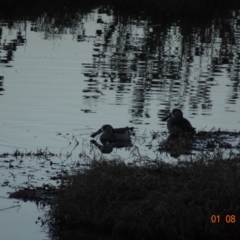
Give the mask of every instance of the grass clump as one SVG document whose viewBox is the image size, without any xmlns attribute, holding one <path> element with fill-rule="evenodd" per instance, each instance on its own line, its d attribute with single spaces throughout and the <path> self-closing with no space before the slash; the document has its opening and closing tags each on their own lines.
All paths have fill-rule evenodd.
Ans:
<svg viewBox="0 0 240 240">
<path fill-rule="evenodd" d="M 240 175 L 237 167 L 238 159 L 237 155 L 224 160 L 221 154 L 199 154 L 195 160 L 174 164 L 168 164 L 161 161 L 156 161 L 140 166 L 133 165 L 129 166 L 120 160 L 104 161 L 93 161 L 89 169 L 70 176 L 61 185 L 58 199 L 56 203 L 52 205 L 43 223 L 48 226 L 51 234 L 59 239 L 75 239 L 102 239 L 98 236 L 109 236 L 115 239 L 208 239 L 238 239 L 240 232 L 239 224 L 240 218 Z M 211 223 L 211 215 L 219 215 L 220 223 Z M 231 223 L 227 223 L 227 215 L 234 216 Z"/>
</svg>

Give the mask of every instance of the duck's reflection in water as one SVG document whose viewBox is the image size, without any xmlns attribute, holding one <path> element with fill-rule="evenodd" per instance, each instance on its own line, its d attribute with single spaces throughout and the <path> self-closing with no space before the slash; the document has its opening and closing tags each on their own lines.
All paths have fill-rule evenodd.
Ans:
<svg viewBox="0 0 240 240">
<path fill-rule="evenodd" d="M 102 144 L 101 144 L 94 140 L 89 141 L 98 148 L 102 153 L 109 154 L 113 151 L 114 148 L 121 148 L 132 147 L 133 145 L 131 141 L 132 140 L 120 141 L 111 143 L 107 143 L 103 141 L 103 142 L 101 141 Z"/>
</svg>

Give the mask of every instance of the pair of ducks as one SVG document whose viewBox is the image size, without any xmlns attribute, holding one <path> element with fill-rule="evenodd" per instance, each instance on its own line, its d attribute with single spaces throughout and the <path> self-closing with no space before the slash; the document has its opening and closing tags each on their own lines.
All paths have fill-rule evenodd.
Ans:
<svg viewBox="0 0 240 240">
<path fill-rule="evenodd" d="M 179 109 L 176 108 L 172 110 L 169 115 L 162 119 L 164 121 L 168 120 L 167 121 L 167 127 L 170 134 L 171 135 L 176 136 L 183 133 L 190 133 L 194 134 L 195 132 L 195 128 L 193 128 L 191 124 L 187 119 L 183 117 L 183 112 Z M 108 125 L 103 125 L 99 130 L 91 135 L 91 137 L 94 137 L 99 134 L 102 133 L 100 140 L 103 142 L 113 142 L 130 140 L 130 137 L 132 132 L 134 128 L 133 127 L 117 128 L 114 129 L 112 126 L 107 124 Z"/>
</svg>

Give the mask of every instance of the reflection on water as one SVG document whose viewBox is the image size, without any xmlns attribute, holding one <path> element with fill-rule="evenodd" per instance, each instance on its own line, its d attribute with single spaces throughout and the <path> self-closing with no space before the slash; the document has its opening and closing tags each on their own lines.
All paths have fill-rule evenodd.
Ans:
<svg viewBox="0 0 240 240">
<path fill-rule="evenodd" d="M 0 68 L 1 110 L 4 116 L 2 123 L 11 123 L 13 114 L 8 114 L 11 108 L 17 107 L 14 122 L 22 123 L 22 119 L 30 119 L 30 125 L 39 124 L 43 126 L 50 121 L 49 115 L 54 114 L 52 121 L 53 126 L 46 126 L 46 131 L 58 127 L 57 131 L 65 133 L 74 130 L 92 128 L 105 124 L 113 124 L 117 127 L 132 124 L 137 125 L 139 134 L 145 130 L 166 130 L 165 123 L 161 122 L 161 118 L 168 112 L 175 107 L 181 108 L 186 116 L 192 118 L 193 125 L 198 129 L 217 127 L 231 130 L 238 129 L 239 97 L 239 12 L 234 10 L 228 19 L 218 19 L 204 25 L 183 24 L 177 21 L 166 24 L 156 23 L 139 18 L 135 18 L 128 16 L 115 16 L 108 10 L 101 9 L 101 11 L 95 10 L 88 14 L 75 14 L 73 19 L 66 17 L 65 21 L 50 17 L 46 13 L 33 22 L 16 22 L 11 26 L 3 22 L 0 27 Z M 68 128 L 62 126 L 64 120 L 73 126 Z M 15 86 L 18 87 L 22 97 L 17 97 Z M 0 140 L 2 145 L 12 137 L 7 136 L 4 140 Z M 41 109 L 41 117 L 36 109 Z M 33 127 L 25 131 L 35 131 Z M 37 137 L 41 132 L 34 132 Z M 31 146 L 26 141 L 26 148 Z M 89 131 L 83 135 L 91 135 Z M 36 116 L 33 121 L 32 115 Z M 6 131 L 11 132 L 10 128 Z"/>
<path fill-rule="evenodd" d="M 112 153 L 109 159 L 120 156 L 128 162 L 137 161 L 140 154 L 148 159 L 161 158 L 167 161 L 171 159 L 168 154 L 160 155 L 157 132 L 166 131 L 166 123 L 160 120 L 175 107 L 181 109 L 197 130 L 216 128 L 239 130 L 239 110 L 240 34 L 240 11 L 232 11 L 228 18 L 221 18 L 199 25 L 179 21 L 163 22 L 155 22 L 143 16 L 114 15 L 110 9 L 96 9 L 88 13 L 66 13 L 65 17 L 58 18 L 44 13 L 34 21 L 19 21 L 8 23 L 3 20 L 0 21 L 0 109 L 1 113 L 0 126 L 0 144 L 2 153 L 10 153 L 15 149 L 34 151 L 47 148 L 58 155 L 53 162 L 35 163 L 27 158 L 34 166 L 34 176 L 38 176 L 37 183 L 42 179 L 43 165 L 54 171 L 61 168 L 63 164 L 71 167 L 74 161 L 82 161 L 83 156 L 87 159 L 93 156 L 100 160 L 102 153 Z M 117 128 L 128 126 L 136 128 L 136 136 L 132 137 L 132 143 L 125 146 L 101 146 L 98 139 L 90 144 L 92 132 L 105 124 L 110 124 Z M 1 160 L 2 178 L 3 182 L 8 177 L 6 171 L 16 163 L 8 162 L 3 155 Z M 18 181 L 25 182 L 26 174 Z M 61 160 L 67 156 L 69 161 Z M 23 162 L 23 159 L 14 159 L 18 161 Z M 167 139 L 167 133 L 163 141 Z"/>
<path fill-rule="evenodd" d="M 111 19 L 109 23 L 98 23 L 102 30 L 101 35 L 96 35 L 93 48 L 92 63 L 83 64 L 84 68 L 84 75 L 90 82 L 84 92 L 94 96 L 97 107 L 101 108 L 102 102 L 107 100 L 104 96 L 114 90 L 115 104 L 129 104 L 128 111 L 133 124 L 152 124 L 149 120 L 155 118 L 157 113 L 159 120 L 167 112 L 175 106 L 185 109 L 194 117 L 196 115 L 211 116 L 212 126 L 229 128 L 229 126 L 236 128 L 238 121 L 230 125 L 216 122 L 220 115 L 228 123 L 226 112 L 238 112 L 236 105 L 239 101 L 239 33 L 239 14 L 233 12 L 231 18 L 227 19 L 215 20 L 207 25 L 196 26 L 184 25 L 179 22 L 175 22 L 169 25 L 154 25 L 152 28 L 150 23 L 129 18 L 120 19 L 116 17 Z M 209 120 L 203 125 L 196 123 L 202 127 L 208 125 Z M 124 98 L 130 99 L 129 103 L 124 103 Z M 99 84 L 92 84 L 95 80 Z"/>
</svg>

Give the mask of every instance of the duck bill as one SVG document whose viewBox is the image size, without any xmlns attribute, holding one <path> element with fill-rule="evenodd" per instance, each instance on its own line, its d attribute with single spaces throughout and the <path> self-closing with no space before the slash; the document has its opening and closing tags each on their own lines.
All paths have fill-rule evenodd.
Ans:
<svg viewBox="0 0 240 240">
<path fill-rule="evenodd" d="M 102 132 L 102 129 L 99 129 L 99 130 L 92 134 L 91 137 L 93 138 Z"/>
<path fill-rule="evenodd" d="M 171 117 L 171 112 L 169 115 L 162 119 L 162 121 L 165 121 Z"/>
</svg>

